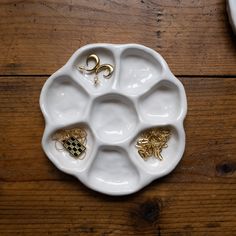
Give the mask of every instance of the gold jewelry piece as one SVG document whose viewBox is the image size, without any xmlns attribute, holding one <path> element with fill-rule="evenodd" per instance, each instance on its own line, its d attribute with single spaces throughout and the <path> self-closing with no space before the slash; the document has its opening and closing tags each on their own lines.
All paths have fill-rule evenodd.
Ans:
<svg viewBox="0 0 236 236">
<path fill-rule="evenodd" d="M 101 64 L 100 66 L 100 61 L 99 57 L 95 54 L 90 54 L 86 59 L 86 64 L 88 67 L 89 61 L 94 61 L 95 63 L 94 67 L 90 68 L 85 68 L 85 66 L 79 66 L 78 69 L 83 72 L 88 73 L 88 74 L 95 73 L 94 81 L 94 85 L 96 86 L 98 85 L 100 81 L 98 77 L 98 75 L 101 71 L 105 71 L 108 73 L 103 75 L 103 76 L 105 79 L 109 79 L 113 73 L 115 67 L 110 64 Z"/>
<path fill-rule="evenodd" d="M 95 54 L 91 54 L 87 57 L 86 62 L 87 67 L 89 65 L 89 61 L 94 61 L 95 63 L 94 67 L 93 67 L 89 69 L 90 68 L 86 68 L 83 66 L 79 66 L 79 68 L 78 66 L 79 70 L 84 71 L 86 71 L 86 73 L 94 73 L 99 66 L 100 65 L 100 61 L 99 57 Z"/>
<path fill-rule="evenodd" d="M 138 150 L 139 155 L 145 160 L 146 160 L 152 156 L 160 160 L 164 160 L 161 154 L 163 148 L 167 148 L 168 147 L 167 143 L 171 135 L 171 133 L 170 129 L 166 128 L 153 128 L 143 132 L 139 137 L 135 146 Z"/>
<path fill-rule="evenodd" d="M 56 149 L 60 151 L 64 149 L 68 151 L 70 154 L 70 155 L 74 157 L 82 160 L 85 156 L 86 147 L 87 139 L 87 134 L 85 130 L 86 129 L 80 128 L 73 128 L 75 129 L 61 130 L 57 132 L 53 135 L 52 139 L 55 140 L 55 145 Z M 63 148 L 63 149 L 57 147 L 57 142 L 59 142 L 62 144 Z"/>
<path fill-rule="evenodd" d="M 104 64 L 100 65 L 99 67 L 97 67 L 95 71 L 96 75 L 101 71 L 104 71 L 102 70 L 108 71 L 108 73 L 103 75 L 103 77 L 108 79 L 112 74 L 114 70 L 113 66 L 109 64 Z"/>
<path fill-rule="evenodd" d="M 68 138 L 70 139 L 64 140 L 63 141 L 63 145 L 66 150 L 73 156 L 78 157 L 86 150 L 86 147 L 82 144 L 76 139 L 73 137 Z"/>
</svg>

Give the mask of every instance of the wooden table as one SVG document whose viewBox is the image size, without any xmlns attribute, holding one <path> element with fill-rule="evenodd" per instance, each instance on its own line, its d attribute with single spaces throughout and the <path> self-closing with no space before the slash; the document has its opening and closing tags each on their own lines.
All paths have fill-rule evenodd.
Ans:
<svg viewBox="0 0 236 236">
<path fill-rule="evenodd" d="M 1 129 L 0 164 L 0 235 L 22 235 L 26 236 L 49 235 L 65 236 L 92 235 L 177 235 L 181 236 L 194 235 L 236 235 L 236 67 L 236 41 L 228 21 L 224 0 L 152 0 L 130 1 L 106 0 L 92 1 L 64 0 L 26 1 L 0 0 L 0 125 Z M 143 44 L 156 50 L 165 58 L 174 74 L 181 80 L 185 87 L 188 99 L 188 113 L 185 123 L 187 138 L 186 150 L 183 158 L 177 168 L 169 175 L 154 182 L 138 193 L 123 197 L 111 197 L 100 194 L 86 188 L 74 178 L 59 171 L 47 158 L 43 152 L 40 144 L 45 122 L 39 108 L 39 95 L 43 84 L 50 75 L 64 64 L 74 51 L 85 44 L 95 42 L 127 43 L 132 42 Z"/>
</svg>

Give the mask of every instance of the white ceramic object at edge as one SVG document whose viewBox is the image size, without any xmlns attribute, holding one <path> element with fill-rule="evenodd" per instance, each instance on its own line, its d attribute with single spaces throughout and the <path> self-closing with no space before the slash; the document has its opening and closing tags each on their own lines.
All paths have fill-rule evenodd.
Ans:
<svg viewBox="0 0 236 236">
<path fill-rule="evenodd" d="M 110 195 L 124 195 L 136 192 L 154 180 L 171 172 L 179 162 L 185 149 L 185 135 L 183 124 L 187 109 L 186 93 L 183 86 L 177 78 L 173 75 L 164 59 L 155 51 L 142 45 L 134 44 L 117 45 L 113 44 L 90 44 L 79 49 L 73 54 L 67 63 L 47 80 L 42 89 L 40 99 L 40 106 L 45 119 L 46 125 L 42 140 L 42 146 L 49 159 L 62 171 L 75 176 L 88 187 L 99 192 Z M 153 157 L 145 162 L 136 151 L 135 144 L 139 133 L 146 129 L 154 127 L 168 127 L 172 128 L 172 134 L 167 147 L 161 152 L 164 158 L 161 162 Z M 86 127 L 88 136 L 86 157 L 82 160 L 77 160 L 70 156 L 67 151 L 58 151 L 55 147 L 55 143 L 51 138 L 53 133 L 62 128 L 81 127 Z M 95 52 L 100 58 L 102 64 L 109 63 L 116 66 L 111 79 L 105 79 L 100 75 L 100 83 L 96 88 L 93 83 L 94 74 L 83 74 L 76 69 L 76 65 L 85 65 L 86 56 Z"/>
<path fill-rule="evenodd" d="M 227 9 L 229 17 L 230 22 L 232 27 L 234 31 L 235 34 L 236 32 L 236 0 L 227 0 Z"/>
</svg>

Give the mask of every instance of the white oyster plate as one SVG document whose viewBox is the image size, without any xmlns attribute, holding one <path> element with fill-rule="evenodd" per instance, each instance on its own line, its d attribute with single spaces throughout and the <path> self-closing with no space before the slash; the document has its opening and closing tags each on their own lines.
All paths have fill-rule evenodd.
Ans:
<svg viewBox="0 0 236 236">
<path fill-rule="evenodd" d="M 235 33 L 236 33 L 236 0 L 227 0 L 227 9 L 229 17 L 230 22 Z"/>
<path fill-rule="evenodd" d="M 171 172 L 176 166 L 182 157 L 185 146 L 185 135 L 183 124 L 187 109 L 186 95 L 184 88 L 177 78 L 173 75 L 164 59 L 156 52 L 151 49 L 141 45 L 133 44 L 116 45 L 112 44 L 92 44 L 83 47 L 76 51 L 65 65 L 51 76 L 44 85 L 40 97 L 40 106 L 45 119 L 46 125 L 42 140 L 42 146 L 49 159 L 61 170 L 76 177 L 89 188 L 110 195 L 124 195 L 136 192 L 154 180 Z M 160 161 L 154 157 L 145 161 L 139 155 L 135 146 L 138 135 L 145 129 L 156 127 L 168 127 L 173 131 L 167 148 L 162 151 L 164 159 Z M 55 147 L 55 143 L 52 139 L 52 135 L 58 130 L 66 128 L 81 127 L 85 127 L 88 134 L 86 158 L 79 160 L 72 158 L 67 151 L 58 151 Z M 102 63 L 108 63 L 116 66 L 111 79 L 105 79 L 100 76 L 100 83 L 96 88 L 93 83 L 94 75 L 84 74 L 77 70 L 76 66 L 85 64 L 86 56 L 92 53 L 98 54 Z"/>
</svg>

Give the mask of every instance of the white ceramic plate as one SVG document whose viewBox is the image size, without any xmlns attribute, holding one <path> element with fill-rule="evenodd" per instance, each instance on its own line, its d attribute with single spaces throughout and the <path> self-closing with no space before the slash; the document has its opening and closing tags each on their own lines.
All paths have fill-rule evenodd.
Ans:
<svg viewBox="0 0 236 236">
<path fill-rule="evenodd" d="M 227 9 L 229 17 L 230 22 L 235 33 L 236 33 L 236 0 L 227 0 Z"/>
<path fill-rule="evenodd" d="M 65 65 L 51 76 L 45 83 L 41 92 L 40 101 L 41 110 L 45 118 L 46 125 L 42 141 L 43 148 L 49 159 L 61 170 L 76 177 L 89 188 L 110 195 L 121 195 L 130 194 L 139 190 L 154 180 L 171 172 L 176 166 L 182 157 L 185 146 L 185 135 L 183 124 L 187 109 L 186 95 L 184 88 L 177 78 L 172 74 L 163 58 L 155 51 L 142 45 L 132 44 L 117 45 L 113 44 L 92 44 L 83 47 L 76 51 Z M 167 148 L 162 151 L 164 159 L 160 161 L 154 157 L 144 161 L 139 155 L 135 146 L 135 142 L 138 136 L 143 130 L 154 127 L 168 127 L 172 129 L 172 134 Z M 53 133 L 64 128 L 71 128 L 81 126 L 86 127 L 88 138 L 86 157 L 82 160 L 77 160 L 70 156 L 67 151 L 58 151 L 52 138 Z M 94 86 L 93 81 L 94 75 L 84 74 L 77 70 L 76 66 L 85 64 L 86 56 L 95 52 L 100 58 L 102 63 L 109 63 L 116 66 L 110 79 L 101 78 L 99 86 Z"/>
</svg>

